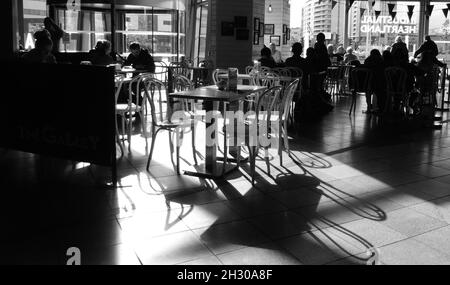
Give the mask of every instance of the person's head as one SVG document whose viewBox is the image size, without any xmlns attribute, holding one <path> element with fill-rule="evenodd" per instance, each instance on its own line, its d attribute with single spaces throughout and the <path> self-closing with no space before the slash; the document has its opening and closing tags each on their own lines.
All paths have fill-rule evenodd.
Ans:
<svg viewBox="0 0 450 285">
<path fill-rule="evenodd" d="M 353 48 L 352 47 L 348 47 L 346 51 L 346 53 L 351 55 L 352 53 L 353 55 Z"/>
<path fill-rule="evenodd" d="M 267 58 L 271 57 L 272 53 L 271 51 L 268 47 L 264 46 L 261 50 L 261 57 L 263 57 Z"/>
<path fill-rule="evenodd" d="M 47 17 L 44 19 L 44 25 L 47 29 L 51 27 L 52 26 L 52 22 L 51 18 Z"/>
<path fill-rule="evenodd" d="M 321 43 L 325 42 L 325 34 L 322 33 L 318 33 L 316 37 L 317 42 Z"/>
<path fill-rule="evenodd" d="M 139 43 L 138 42 L 134 42 L 130 44 L 129 49 L 131 53 L 135 56 L 139 56 L 140 52 L 141 52 L 141 48 Z"/>
<path fill-rule="evenodd" d="M 345 50 L 343 46 L 339 46 L 337 49 L 337 53 L 340 54 L 345 54 Z"/>
<path fill-rule="evenodd" d="M 301 54 L 303 51 L 303 47 L 301 43 L 297 42 L 292 45 L 292 49 L 291 50 L 293 54 L 297 56 L 301 55 Z"/>
<path fill-rule="evenodd" d="M 111 43 L 107 40 L 99 40 L 96 45 L 95 50 L 98 52 L 103 55 L 109 55 L 111 52 Z"/>
<path fill-rule="evenodd" d="M 45 54 L 51 53 L 53 47 L 53 43 L 51 39 L 46 37 L 42 37 L 37 39 L 36 38 L 35 47 L 35 48 L 39 50 L 43 53 L 47 53 Z"/>
<path fill-rule="evenodd" d="M 50 32 L 46 29 L 42 29 L 37 31 L 33 34 L 34 39 L 37 40 L 41 39 L 42 38 L 48 38 L 50 39 L 51 37 Z"/>
<path fill-rule="evenodd" d="M 274 43 L 270 43 L 269 47 L 272 53 L 274 53 L 276 50 L 276 44 Z"/>
<path fill-rule="evenodd" d="M 372 49 L 370 53 L 370 56 L 373 57 L 381 57 L 381 54 L 379 50 L 377 49 Z"/>
<path fill-rule="evenodd" d="M 391 52 L 392 47 L 390 46 L 385 46 L 384 50 L 387 51 Z"/>
<path fill-rule="evenodd" d="M 428 35 L 426 36 L 425 37 L 425 41 L 431 41 L 431 37 Z"/>
<path fill-rule="evenodd" d="M 329 55 L 333 55 L 334 53 L 334 46 L 331 44 L 330 43 L 327 47 L 327 51 Z"/>
<path fill-rule="evenodd" d="M 310 47 L 311 48 L 308 48 L 306 52 L 307 58 L 314 58 L 316 53 L 314 48 Z"/>
<path fill-rule="evenodd" d="M 402 43 L 403 41 L 402 37 L 401 36 L 397 36 L 395 39 L 395 43 Z"/>
</svg>

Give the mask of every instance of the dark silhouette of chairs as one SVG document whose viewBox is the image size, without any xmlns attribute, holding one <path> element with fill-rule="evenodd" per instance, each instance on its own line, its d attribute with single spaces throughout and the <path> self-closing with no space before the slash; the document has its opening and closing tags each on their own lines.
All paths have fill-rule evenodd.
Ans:
<svg viewBox="0 0 450 285">
<path fill-rule="evenodd" d="M 365 94 L 368 106 L 368 109 L 370 109 L 371 103 L 371 84 L 373 76 L 372 72 L 370 69 L 363 67 L 357 67 L 352 70 L 351 75 L 351 81 L 352 85 L 351 87 L 352 97 L 352 101 L 349 114 L 350 115 L 356 111 L 356 102 L 358 94 Z"/>
<path fill-rule="evenodd" d="M 406 87 L 407 76 L 407 72 L 403 68 L 397 67 L 390 67 L 385 70 L 386 84 L 386 97 L 385 112 L 388 113 L 392 111 L 394 105 L 400 104 L 401 110 L 403 110 L 404 114 L 407 114 L 408 102 L 408 95 Z"/>
</svg>

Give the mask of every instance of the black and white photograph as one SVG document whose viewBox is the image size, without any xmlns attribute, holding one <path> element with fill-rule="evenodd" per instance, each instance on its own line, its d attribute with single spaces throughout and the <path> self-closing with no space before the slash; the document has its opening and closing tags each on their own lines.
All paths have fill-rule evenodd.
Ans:
<svg viewBox="0 0 450 285">
<path fill-rule="evenodd" d="M 267 35 L 274 35 L 275 31 L 275 24 L 265 24 L 264 27 L 264 34 Z"/>
<path fill-rule="evenodd" d="M 447 63 L 450 59 L 450 1 L 320 0 L 2 0 L 0 19 L 3 30 L 0 48 L 1 83 L 0 140 L 0 172 L 1 206 L 0 265 L 48 265 L 52 266 L 133 265 L 145 272 L 150 284 L 192 281 L 195 285 L 227 280 L 269 281 L 274 284 L 303 283 L 309 273 L 314 280 L 324 277 L 362 282 L 380 274 L 372 271 L 357 279 L 353 265 L 450 265 L 450 75 Z M 35 274 L 15 274 L 14 282 L 23 276 Z"/>
</svg>

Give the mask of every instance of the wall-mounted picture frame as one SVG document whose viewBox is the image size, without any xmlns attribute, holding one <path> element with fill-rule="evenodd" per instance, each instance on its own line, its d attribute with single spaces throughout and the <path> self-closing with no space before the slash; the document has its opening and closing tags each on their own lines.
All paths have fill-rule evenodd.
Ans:
<svg viewBox="0 0 450 285">
<path fill-rule="evenodd" d="M 283 31 L 282 31 L 285 35 L 287 32 L 287 30 L 288 28 L 286 24 L 283 24 Z"/>
<path fill-rule="evenodd" d="M 283 45 L 287 45 L 287 34 L 283 34 L 283 38 L 282 36 L 283 40 Z"/>
<path fill-rule="evenodd" d="M 222 26 L 221 35 L 224 36 L 234 36 L 234 23 L 232 22 L 222 22 Z"/>
<path fill-rule="evenodd" d="M 253 45 L 259 45 L 260 41 L 259 42 L 260 35 L 259 31 L 254 31 L 253 40 Z"/>
<path fill-rule="evenodd" d="M 259 32 L 260 32 L 260 19 L 255 17 L 254 20 L 254 31 Z"/>
<path fill-rule="evenodd" d="M 264 22 L 260 22 L 259 29 L 259 37 L 264 37 L 264 30 L 265 26 Z"/>
<path fill-rule="evenodd" d="M 286 36 L 287 34 L 287 40 L 290 40 L 291 36 L 291 30 L 289 27 L 287 30 Z"/>
<path fill-rule="evenodd" d="M 275 25 L 273 24 L 265 24 L 264 27 L 264 34 L 267 35 L 274 35 L 275 31 Z"/>
<path fill-rule="evenodd" d="M 276 45 L 277 46 L 281 46 L 281 37 L 279 36 L 270 36 L 270 43 L 272 43 Z"/>
<path fill-rule="evenodd" d="M 235 28 L 247 28 L 247 17 L 243 16 L 235 16 L 234 19 Z"/>
<path fill-rule="evenodd" d="M 250 31 L 247 29 L 236 29 L 236 40 L 244 41 L 249 40 L 249 35 Z"/>
</svg>

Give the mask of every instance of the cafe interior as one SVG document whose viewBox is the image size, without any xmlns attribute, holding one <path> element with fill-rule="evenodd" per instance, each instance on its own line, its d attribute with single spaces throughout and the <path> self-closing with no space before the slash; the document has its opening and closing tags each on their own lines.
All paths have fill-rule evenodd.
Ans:
<svg viewBox="0 0 450 285">
<path fill-rule="evenodd" d="M 430 18 L 450 8 L 445 1 L 319 0 L 13 0 L 3 3 L 0 20 L 5 29 L 0 50 L 0 61 L 5 70 L 2 80 L 2 109 L 0 117 L 0 183 L 3 195 L 1 213 L 4 218 L 0 240 L 0 264 L 13 265 L 359 265 L 450 264 L 450 190 L 449 75 L 442 48 L 445 38 L 431 37 L 439 46 L 427 71 L 420 71 L 430 51 L 416 52 L 430 33 Z M 359 46 L 352 33 L 372 16 L 377 20 L 381 12 L 394 25 L 414 16 L 416 26 L 406 29 L 415 35 L 374 33 L 400 29 L 364 27 Z M 328 10 L 342 27 L 340 37 L 332 36 L 317 18 Z M 407 47 L 407 62 L 398 64 L 394 49 Z M 45 55 L 38 52 L 43 42 L 51 42 Z M 301 29 L 291 24 L 296 16 L 302 18 Z M 389 42 L 387 50 L 371 38 Z M 340 56 L 338 46 L 346 49 Z"/>
</svg>

